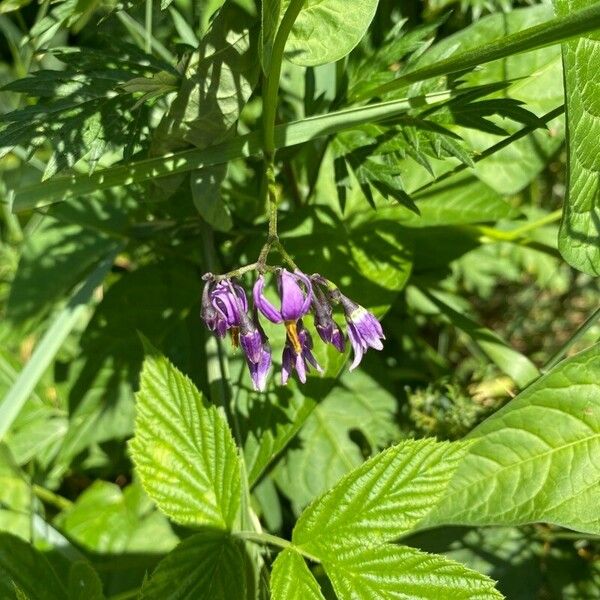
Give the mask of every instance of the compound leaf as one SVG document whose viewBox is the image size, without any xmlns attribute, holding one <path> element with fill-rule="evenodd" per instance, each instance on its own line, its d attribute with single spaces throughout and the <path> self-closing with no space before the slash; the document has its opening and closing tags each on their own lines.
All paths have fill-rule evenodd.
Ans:
<svg viewBox="0 0 600 600">
<path fill-rule="evenodd" d="M 163 512 L 178 523 L 189 525 L 201 525 L 224 529 L 232 527 L 240 502 L 240 474 L 236 446 L 228 426 L 223 417 L 214 406 L 209 406 L 190 380 L 173 366 L 166 358 L 153 354 L 146 358 L 142 371 L 140 390 L 137 394 L 137 407 L 135 435 L 130 445 L 133 460 L 145 489 Z"/>
<path fill-rule="evenodd" d="M 293 533 L 293 542 L 312 553 L 318 554 L 325 548 L 343 544 L 345 548 L 353 543 L 375 544 L 394 539 L 407 532 L 423 518 L 434 506 L 445 490 L 467 448 L 460 443 L 437 442 L 431 439 L 405 441 L 378 454 L 344 477 L 335 487 L 312 503 L 299 518 Z"/>
</svg>

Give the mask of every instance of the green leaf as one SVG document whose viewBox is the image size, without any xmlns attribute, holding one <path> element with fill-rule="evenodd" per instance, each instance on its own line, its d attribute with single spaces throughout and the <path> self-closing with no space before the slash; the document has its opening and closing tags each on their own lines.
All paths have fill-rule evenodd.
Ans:
<svg viewBox="0 0 600 600">
<path fill-rule="evenodd" d="M 243 542 L 231 536 L 226 532 L 207 529 L 186 539 L 160 563 L 151 577 L 142 587 L 141 596 L 142 600 L 241 600 L 254 598 L 254 587 L 252 572 Z"/>
<path fill-rule="evenodd" d="M 363 462 L 362 450 L 350 437 L 351 431 L 360 432 L 374 454 L 400 436 L 393 419 L 397 406 L 396 399 L 375 380 L 362 371 L 345 374 L 337 386 L 315 408 L 305 423 L 298 437 L 299 444 L 289 449 L 275 470 L 277 484 L 290 499 L 296 512 L 300 512 L 313 498 L 334 486 L 342 476 Z"/>
<path fill-rule="evenodd" d="M 567 16 L 557 17 L 546 22 L 509 35 L 504 36 L 498 40 L 483 44 L 473 49 L 460 53 L 455 56 L 441 60 L 431 65 L 401 74 L 397 79 L 381 86 L 374 93 L 379 95 L 405 87 L 409 84 L 439 76 L 475 68 L 489 62 L 554 44 L 565 40 L 583 35 L 600 27 L 600 5 L 596 4 L 589 8 L 571 13 Z"/>
<path fill-rule="evenodd" d="M 453 524 L 489 525 L 494 524 L 513 525 L 543 521 L 591 533 L 600 533 L 600 519 L 597 509 L 600 499 L 600 466 L 594 458 L 600 451 L 600 344 L 562 362 L 549 373 L 538 380 L 474 430 L 470 435 L 476 442 L 461 464 L 446 493 L 434 512 L 426 520 L 426 525 Z"/>
<path fill-rule="evenodd" d="M 137 401 L 135 435 L 129 446 L 133 460 L 145 489 L 161 510 L 176 522 L 187 525 L 203 525 L 226 529 L 233 525 L 240 503 L 241 484 L 237 450 L 229 428 L 223 417 L 214 406 L 209 406 L 190 380 L 173 366 L 166 358 L 153 354 L 145 359 L 141 377 L 140 390 L 135 397 Z"/>
<path fill-rule="evenodd" d="M 325 600 L 317 582 L 307 566 L 302 556 L 292 549 L 285 549 L 278 555 L 273 564 L 270 580 L 271 596 L 273 600 Z"/>
<path fill-rule="evenodd" d="M 7 532 L 19 536 L 24 539 L 30 539 L 31 527 L 32 494 L 30 484 L 16 464 L 11 454 L 4 444 L 0 444 L 0 531 Z"/>
<path fill-rule="evenodd" d="M 80 561 L 72 563 L 69 573 L 68 586 L 69 600 L 103 600 L 104 596 L 102 592 L 102 584 L 97 574 L 88 562 Z"/>
<path fill-rule="evenodd" d="M 23 596 L 31 600 L 65 600 L 68 596 L 67 591 L 44 555 L 23 540 L 9 534 L 0 533 L 0 598 L 8 600 L 22 600 Z"/>
<path fill-rule="evenodd" d="M 122 490 L 116 484 L 97 480 L 79 496 L 73 506 L 59 514 L 55 522 L 62 532 L 79 545 L 98 554 L 117 554 L 134 550 L 138 551 L 167 552 L 177 544 L 177 538 L 171 530 L 167 520 L 162 515 L 151 508 L 149 501 L 140 488 L 139 484 L 133 484 Z M 139 547 L 137 539 L 152 533 L 152 540 L 147 540 L 146 547 Z"/>
<path fill-rule="evenodd" d="M 462 85 L 473 88 L 506 82 L 505 86 L 483 102 L 475 102 L 469 110 L 480 110 L 491 98 L 523 102 L 525 107 L 540 117 L 563 103 L 563 92 L 556 82 L 562 78 L 562 68 L 559 47 L 553 46 L 536 50 L 525 55 L 514 55 L 487 64 L 461 77 Z M 562 116 L 548 123 L 548 128 L 539 128 L 483 160 L 477 162 L 473 171 L 481 179 L 499 193 L 509 195 L 519 192 L 545 167 L 549 159 L 557 152 L 564 140 L 564 120 Z M 437 43 L 414 63 L 417 68 L 426 66 L 446 57 L 452 52 L 470 50 L 493 41 L 504 39 L 507 34 L 520 31 L 552 18 L 553 12 L 551 3 L 515 10 L 507 14 L 493 14 Z M 450 127 L 461 137 L 477 156 L 501 139 L 496 132 L 489 133 L 475 123 L 475 127 Z M 493 115 L 486 121 L 512 134 L 521 129 L 517 119 L 511 119 L 510 110 L 505 116 Z M 453 83 L 446 78 L 440 78 L 417 84 L 413 87 L 414 93 L 423 93 L 446 88 Z M 460 118 L 462 106 L 454 106 L 451 110 L 456 121 L 464 125 Z M 482 116 L 476 112 L 475 117 Z"/>
<path fill-rule="evenodd" d="M 288 60 L 302 66 L 314 66 L 336 61 L 344 57 L 358 44 L 365 34 L 374 16 L 379 0 L 306 0 L 296 20 L 286 43 L 285 55 Z M 282 0 L 282 12 L 284 12 L 291 0 Z"/>
<path fill-rule="evenodd" d="M 600 275 L 600 160 L 597 150 L 597 140 L 600 135 L 600 58 L 598 52 L 600 38 L 597 33 L 563 44 L 563 54 L 568 140 L 568 194 L 565 200 L 563 217 L 559 237 L 559 249 L 566 261 L 574 267 L 591 275 Z M 557 14 L 562 18 L 570 18 L 574 9 L 597 3 L 586 0 L 571 2 L 556 0 Z"/>
<path fill-rule="evenodd" d="M 486 576 L 440 556 L 427 554 L 408 547 L 386 544 L 373 548 L 348 548 L 323 557 L 323 564 L 339 600 L 364 599 L 392 600 L 402 598 L 433 600 L 444 598 L 456 600 L 485 600 L 502 599 L 503 597 L 494 587 L 494 582 Z"/>
<path fill-rule="evenodd" d="M 356 543 L 371 545 L 394 539 L 408 532 L 434 507 L 446 488 L 467 448 L 463 443 L 436 442 L 430 439 L 406 441 L 381 452 L 347 475 L 331 490 L 313 502 L 302 514 L 293 531 L 293 542 L 307 551 L 319 555 L 326 548 L 334 546 L 349 546 Z"/>
</svg>

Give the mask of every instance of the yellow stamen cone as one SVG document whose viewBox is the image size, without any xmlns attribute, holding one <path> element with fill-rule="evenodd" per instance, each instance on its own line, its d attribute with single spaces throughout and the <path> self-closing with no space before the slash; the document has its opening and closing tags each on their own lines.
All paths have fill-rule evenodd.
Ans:
<svg viewBox="0 0 600 600">
<path fill-rule="evenodd" d="M 294 350 L 297 354 L 301 354 L 302 347 L 298 336 L 297 325 L 297 321 L 285 321 L 285 325 L 287 336 Z"/>
</svg>

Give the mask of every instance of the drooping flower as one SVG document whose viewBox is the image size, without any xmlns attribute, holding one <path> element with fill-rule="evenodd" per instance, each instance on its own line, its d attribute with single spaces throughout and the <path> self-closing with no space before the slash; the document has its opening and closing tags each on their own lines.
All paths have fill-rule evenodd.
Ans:
<svg viewBox="0 0 600 600">
<path fill-rule="evenodd" d="M 385 337 L 381 325 L 375 316 L 362 306 L 354 302 L 342 294 L 337 292 L 336 296 L 341 304 L 344 311 L 346 320 L 348 327 L 348 336 L 354 352 L 354 356 L 352 364 L 349 369 L 350 371 L 356 368 L 361 361 L 364 354 L 370 347 L 377 350 L 382 350 L 383 346 L 382 341 Z"/>
<path fill-rule="evenodd" d="M 297 338 L 301 348 L 298 352 L 289 336 L 286 340 L 282 357 L 282 362 L 281 381 L 282 385 L 286 384 L 292 372 L 295 370 L 298 374 L 298 378 L 302 383 L 306 383 L 306 378 L 307 364 L 313 367 L 321 374 L 323 370 L 312 353 L 313 342 L 309 332 L 303 325 L 302 320 L 299 320 L 297 324 Z"/>
<path fill-rule="evenodd" d="M 253 294 L 255 306 L 268 319 L 274 323 L 284 323 L 288 339 L 296 354 L 300 354 L 302 350 L 302 345 L 298 334 L 297 323 L 310 309 L 312 298 L 312 286 L 309 278 L 298 270 L 292 273 L 283 268 L 279 273 L 278 284 L 281 301 L 280 311 L 265 298 L 263 291 L 265 282 L 262 274 L 258 277 L 253 290 Z M 300 284 L 304 284 L 304 291 Z"/>
<path fill-rule="evenodd" d="M 345 337 L 338 325 L 332 316 L 333 311 L 331 305 L 318 286 L 313 286 L 313 291 L 312 306 L 314 314 L 314 322 L 317 332 L 323 341 L 327 343 L 331 343 L 339 352 L 343 352 L 345 348 Z"/>
<path fill-rule="evenodd" d="M 246 355 L 246 359 L 255 391 L 264 391 L 266 387 L 267 376 L 271 366 L 272 360 L 270 344 L 263 330 L 258 321 L 256 313 L 254 316 L 254 331 L 252 341 L 248 343 L 248 347 L 253 346 L 248 351 L 244 346 L 244 335 L 242 332 L 241 343 Z M 257 338 L 259 344 L 257 347 Z"/>
<path fill-rule="evenodd" d="M 210 295 L 211 301 L 213 306 L 217 312 L 215 331 L 220 337 L 224 337 L 227 331 L 231 331 L 234 348 L 239 346 L 239 331 L 241 323 L 242 314 L 246 314 L 248 307 L 247 299 L 244 289 L 238 284 L 234 283 L 229 280 L 223 280 L 216 284 Z"/>
</svg>

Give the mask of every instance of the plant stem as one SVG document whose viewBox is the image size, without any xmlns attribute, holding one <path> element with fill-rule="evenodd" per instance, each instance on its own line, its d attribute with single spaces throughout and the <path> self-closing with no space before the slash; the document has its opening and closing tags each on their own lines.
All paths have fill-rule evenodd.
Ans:
<svg viewBox="0 0 600 600">
<path fill-rule="evenodd" d="M 600 305 L 578 329 L 571 338 L 564 343 L 556 353 L 541 369 L 542 373 L 545 373 L 551 370 L 554 366 L 560 362 L 562 358 L 572 346 L 584 336 L 587 332 L 600 318 Z"/>
<path fill-rule="evenodd" d="M 504 230 L 483 226 L 478 226 L 477 229 L 480 233 L 489 238 L 500 241 L 514 241 L 522 237 L 527 233 L 543 226 L 560 220 L 563 211 L 559 209 L 550 213 L 539 219 L 527 223 L 522 226 L 512 230 Z"/>
<path fill-rule="evenodd" d="M 152 50 L 152 20 L 153 16 L 152 11 L 152 0 L 146 0 L 145 7 L 145 53 L 150 54 Z"/>
<path fill-rule="evenodd" d="M 266 533 L 261 533 L 250 531 L 235 532 L 235 535 L 241 538 L 259 543 L 265 545 L 270 545 L 285 549 L 292 549 L 313 562 L 320 563 L 320 559 L 311 554 L 306 552 L 300 547 L 295 545 L 291 542 L 282 538 Z"/>
<path fill-rule="evenodd" d="M 32 489 L 36 497 L 45 502 L 61 510 L 66 510 L 72 507 L 73 503 L 69 500 L 37 484 L 33 484 Z"/>
</svg>

